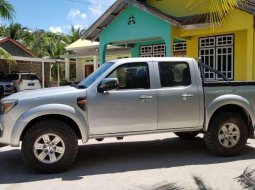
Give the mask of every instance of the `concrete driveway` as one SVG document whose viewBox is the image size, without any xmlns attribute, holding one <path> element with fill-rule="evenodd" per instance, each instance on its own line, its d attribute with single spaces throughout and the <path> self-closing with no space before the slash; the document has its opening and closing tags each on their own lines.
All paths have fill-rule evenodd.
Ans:
<svg viewBox="0 0 255 190">
<path fill-rule="evenodd" d="M 92 140 L 86 145 L 81 145 L 79 149 L 79 153 L 75 162 L 70 170 L 64 173 L 48 175 L 43 175 L 35 173 L 31 170 L 23 163 L 21 153 L 19 149 L 7 147 L 0 148 L 0 190 L 25 190 L 29 189 L 44 190 L 58 189 L 75 190 L 79 189 L 86 190 L 115 190 L 126 189 L 135 190 L 152 189 L 154 185 L 169 183 L 175 183 L 180 186 L 190 189 L 198 189 L 193 177 L 197 177 L 204 181 L 206 186 L 216 189 L 233 190 L 242 188 L 234 178 L 242 174 L 246 167 L 255 165 L 255 140 L 249 140 L 247 146 L 242 155 L 235 157 L 225 158 L 212 155 L 206 148 L 204 144 L 203 139 L 199 137 L 192 141 L 183 141 L 171 134 L 157 134 L 153 135 L 149 135 L 126 137 L 122 142 L 112 138 L 107 139 L 101 143 Z"/>
</svg>

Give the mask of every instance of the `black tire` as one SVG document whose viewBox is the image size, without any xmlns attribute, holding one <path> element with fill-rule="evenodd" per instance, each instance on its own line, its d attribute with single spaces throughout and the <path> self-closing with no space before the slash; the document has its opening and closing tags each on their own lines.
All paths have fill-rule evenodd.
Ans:
<svg viewBox="0 0 255 190">
<path fill-rule="evenodd" d="M 210 122 L 209 127 L 207 132 L 205 132 L 204 139 L 206 145 L 209 150 L 213 153 L 217 155 L 226 157 L 230 156 L 234 156 L 240 154 L 242 150 L 245 146 L 247 142 L 248 136 L 248 127 L 246 123 L 244 121 L 238 114 L 230 112 L 222 112 L 213 117 L 211 121 Z M 222 126 L 229 123 L 235 124 L 235 125 L 239 130 L 240 134 L 239 139 L 233 147 L 226 147 L 222 145 L 219 139 L 219 132 Z"/>
<path fill-rule="evenodd" d="M 200 133 L 196 132 L 175 132 L 177 133 L 173 133 L 181 139 L 186 140 L 190 140 L 195 139 L 195 137 Z"/>
<path fill-rule="evenodd" d="M 45 120 L 41 120 L 36 123 L 27 131 L 22 139 L 22 146 L 21 148 L 23 156 L 24 161 L 29 165 L 36 171 L 40 173 L 56 173 L 61 172 L 69 168 L 75 159 L 78 151 L 78 139 L 76 134 L 74 130 L 66 123 L 62 121 L 53 119 L 47 119 Z M 64 150 L 61 158 L 57 162 L 51 163 L 45 163 L 41 161 L 35 156 L 34 149 L 34 145 L 37 140 L 44 134 L 52 134 L 56 135 L 61 138 L 61 139 L 64 144 L 65 150 Z"/>
</svg>

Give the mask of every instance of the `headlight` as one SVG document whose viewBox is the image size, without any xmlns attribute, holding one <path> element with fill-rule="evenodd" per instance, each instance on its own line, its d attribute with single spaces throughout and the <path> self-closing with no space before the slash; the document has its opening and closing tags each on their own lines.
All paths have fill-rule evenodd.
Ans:
<svg viewBox="0 0 255 190">
<path fill-rule="evenodd" d="M 1 102 L 0 108 L 0 112 L 2 113 L 6 113 L 13 109 L 17 104 L 18 102 L 18 100 L 5 100 Z"/>
</svg>

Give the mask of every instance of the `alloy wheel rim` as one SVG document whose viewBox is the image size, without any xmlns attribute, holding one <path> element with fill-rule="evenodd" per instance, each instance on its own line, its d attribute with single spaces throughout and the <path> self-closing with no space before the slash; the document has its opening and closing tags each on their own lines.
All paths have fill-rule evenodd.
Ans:
<svg viewBox="0 0 255 190">
<path fill-rule="evenodd" d="M 35 142 L 33 148 L 35 157 L 41 162 L 43 163 L 50 164 L 57 162 L 61 159 L 65 152 L 65 145 L 62 139 L 62 138 L 55 134 L 48 133 L 39 137 Z"/>
<path fill-rule="evenodd" d="M 223 125 L 222 125 L 220 129 L 219 128 L 218 137 L 219 141 L 223 147 L 227 148 L 231 148 L 233 147 L 239 142 L 240 138 L 240 131 L 237 125 L 233 123 L 227 123 Z"/>
</svg>

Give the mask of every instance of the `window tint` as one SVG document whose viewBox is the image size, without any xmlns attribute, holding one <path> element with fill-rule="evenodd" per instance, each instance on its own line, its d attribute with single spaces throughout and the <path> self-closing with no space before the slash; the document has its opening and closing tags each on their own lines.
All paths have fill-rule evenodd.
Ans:
<svg viewBox="0 0 255 190">
<path fill-rule="evenodd" d="M 120 66 L 113 71 L 107 78 L 118 78 L 119 82 L 119 89 L 149 89 L 150 87 L 149 69 L 147 63 L 129 63 Z"/>
<path fill-rule="evenodd" d="M 22 80 L 38 80 L 38 79 L 37 75 L 31 74 L 22 74 L 21 77 Z"/>
<path fill-rule="evenodd" d="M 191 84 L 191 79 L 189 67 L 187 63 L 179 62 L 161 62 L 159 63 L 159 67 L 160 77 L 161 87 L 170 87 L 183 86 L 187 86 Z"/>
<path fill-rule="evenodd" d="M 19 79 L 19 75 L 17 74 L 11 74 L 7 77 L 11 80 L 18 80 Z"/>
</svg>

